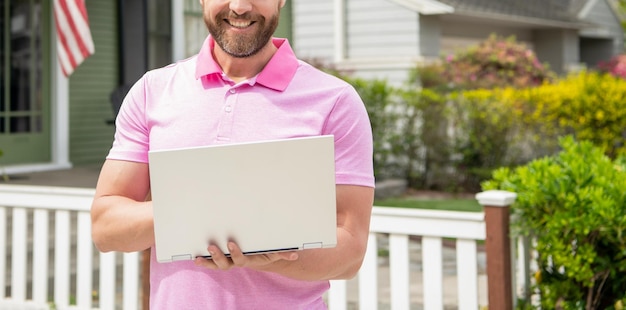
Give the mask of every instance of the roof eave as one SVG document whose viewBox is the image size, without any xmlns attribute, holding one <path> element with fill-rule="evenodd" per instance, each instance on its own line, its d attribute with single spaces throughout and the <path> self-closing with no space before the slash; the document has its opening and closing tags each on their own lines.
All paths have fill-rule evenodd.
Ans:
<svg viewBox="0 0 626 310">
<path fill-rule="evenodd" d="M 526 24 L 530 26 L 534 26 L 555 28 L 574 29 L 578 30 L 598 27 L 598 25 L 581 21 L 569 21 L 549 20 L 531 17 L 484 12 L 462 11 L 457 10 L 453 15 L 486 19 L 498 21 L 515 22 L 522 24 Z"/>
<path fill-rule="evenodd" d="M 454 7 L 440 2 L 435 0 L 388 0 L 390 1 L 414 11 L 415 11 L 423 15 L 428 15 L 449 14 L 455 11 Z"/>
</svg>

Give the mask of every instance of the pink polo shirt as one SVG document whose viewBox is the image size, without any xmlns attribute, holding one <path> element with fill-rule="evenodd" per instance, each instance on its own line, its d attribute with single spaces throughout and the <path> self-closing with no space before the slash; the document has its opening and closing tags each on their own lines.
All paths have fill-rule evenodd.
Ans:
<svg viewBox="0 0 626 310">
<path fill-rule="evenodd" d="M 163 68 L 148 72 L 134 85 L 125 99 L 117 118 L 115 140 L 107 158 L 148 163 L 148 150 L 272 139 L 332 134 L 335 138 L 336 183 L 374 187 L 372 160 L 372 135 L 368 116 L 362 101 L 354 89 L 344 81 L 320 71 L 296 58 L 288 42 L 282 38 L 272 40 L 279 49 L 263 70 L 256 77 L 236 84 L 225 76 L 212 56 L 213 40 L 209 36 L 198 55 Z M 275 274 L 242 268 L 237 268 L 227 271 L 212 271 L 197 267 L 191 262 L 156 263 L 153 252 L 151 264 L 151 309 L 326 309 L 322 296 L 329 287 L 328 281 L 298 281 Z"/>
</svg>

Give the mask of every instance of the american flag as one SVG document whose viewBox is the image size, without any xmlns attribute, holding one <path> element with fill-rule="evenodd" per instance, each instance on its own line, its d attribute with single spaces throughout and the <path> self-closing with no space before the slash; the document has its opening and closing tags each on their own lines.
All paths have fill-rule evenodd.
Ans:
<svg viewBox="0 0 626 310">
<path fill-rule="evenodd" d="M 88 18 L 84 0 L 54 0 L 54 12 L 57 34 L 57 52 L 59 61 L 63 72 L 66 77 L 73 73 L 76 67 L 80 65 L 84 60 L 95 52 L 94 45 L 89 26 Z"/>
</svg>

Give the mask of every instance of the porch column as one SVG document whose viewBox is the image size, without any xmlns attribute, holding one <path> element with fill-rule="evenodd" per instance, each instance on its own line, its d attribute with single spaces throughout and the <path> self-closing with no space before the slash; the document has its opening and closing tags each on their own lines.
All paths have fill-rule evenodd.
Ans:
<svg viewBox="0 0 626 310">
<path fill-rule="evenodd" d="M 172 24 L 172 60 L 173 62 L 184 59 L 186 58 L 186 54 L 185 27 L 185 14 L 184 12 L 185 8 L 184 1 L 176 0 L 172 0 L 172 14 L 171 18 Z"/>
<path fill-rule="evenodd" d="M 57 58 L 57 38 L 56 27 L 54 23 L 54 18 L 52 18 L 48 30 L 51 37 L 51 45 L 50 49 L 51 55 L 51 74 L 52 78 L 51 87 L 51 113 L 50 117 L 51 121 L 51 164 L 59 167 L 68 168 L 72 166 L 69 157 L 69 91 L 69 82 L 68 78 L 64 76 L 59 62 Z"/>
<path fill-rule="evenodd" d="M 334 20 L 334 63 L 340 63 L 346 59 L 346 5 L 345 0 L 334 0 L 333 4 Z"/>
</svg>

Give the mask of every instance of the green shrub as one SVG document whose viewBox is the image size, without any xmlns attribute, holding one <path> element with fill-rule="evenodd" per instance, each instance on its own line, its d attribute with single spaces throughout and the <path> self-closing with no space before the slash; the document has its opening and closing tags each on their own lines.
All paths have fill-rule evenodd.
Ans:
<svg viewBox="0 0 626 310">
<path fill-rule="evenodd" d="M 536 239 L 537 263 L 539 269 L 536 275 L 536 291 L 540 295 L 541 309 L 613 309 L 626 300 L 626 197 L 626 160 L 622 157 L 614 161 L 604 154 L 604 150 L 589 141 L 576 142 L 573 137 L 568 136 L 559 140 L 562 151 L 552 156 L 534 160 L 526 165 L 514 169 L 502 168 L 494 172 L 492 179 L 482 184 L 484 190 L 498 189 L 516 192 L 518 197 L 511 210 L 518 219 L 512 223 L 513 232 L 531 236 Z"/>
<path fill-rule="evenodd" d="M 448 176 L 444 175 L 449 163 L 450 144 L 448 143 L 447 124 L 448 110 L 446 106 L 446 98 L 439 93 L 428 89 L 406 89 L 398 92 L 399 96 L 399 103 L 397 109 L 399 114 L 398 133 L 391 141 L 395 155 L 400 159 L 402 174 L 411 188 L 430 188 L 444 186 L 448 183 L 442 183 L 443 180 L 448 180 Z"/>
<path fill-rule="evenodd" d="M 457 179 L 465 189 L 473 191 L 480 191 L 480 182 L 489 178 L 494 169 L 504 166 L 509 166 L 523 162 L 526 158 L 521 150 L 523 144 L 524 126 L 520 121 L 520 115 L 524 113 L 523 107 L 520 103 L 518 97 L 518 90 L 511 88 L 504 89 L 481 89 L 456 93 L 449 96 L 452 109 L 450 116 L 450 121 L 453 132 L 453 141 L 452 145 L 454 153 L 458 155 L 452 164 L 457 172 Z"/>
<path fill-rule="evenodd" d="M 520 115 L 524 114 L 522 101 L 514 90 L 537 86 L 552 80 L 555 76 L 548 66 L 540 63 L 532 50 L 525 45 L 516 41 L 514 37 L 502 38 L 492 34 L 488 39 L 475 46 L 457 52 L 453 55 L 442 57 L 439 61 L 416 68 L 409 77 L 409 85 L 435 91 L 441 99 L 434 102 L 435 108 L 422 108 L 425 111 L 438 109 L 440 117 L 431 122 L 437 122 L 440 126 L 424 126 L 420 141 L 436 141 L 437 144 L 432 144 L 426 149 L 437 150 L 425 163 L 426 179 L 432 170 L 442 171 L 441 167 L 454 168 L 455 173 L 445 176 L 437 172 L 436 178 L 447 181 L 446 185 L 439 184 L 440 188 L 471 191 L 479 190 L 481 181 L 487 179 L 495 168 L 517 163 L 533 156 L 519 150 L 528 148 L 528 138 L 525 132 L 521 132 L 522 125 Z M 448 125 L 452 132 L 451 136 L 441 135 L 441 128 Z M 443 110 L 441 102 L 446 102 L 447 107 Z M 423 118 L 424 123 L 432 118 Z"/>
<path fill-rule="evenodd" d="M 428 186 L 427 176 L 436 175 L 438 170 L 444 170 L 447 165 L 449 147 L 446 143 L 446 124 L 445 97 L 436 92 L 426 89 L 409 88 L 401 89 L 392 87 L 384 80 L 368 80 L 343 76 L 341 77 L 354 86 L 364 102 L 366 106 L 372 127 L 374 142 L 374 168 L 377 179 L 400 178 L 406 179 L 411 187 L 421 187 Z"/>
<path fill-rule="evenodd" d="M 479 191 L 481 182 L 489 178 L 493 170 L 499 167 L 519 165 L 539 157 L 552 155 L 558 151 L 558 136 L 571 135 L 580 140 L 588 140 L 603 149 L 611 159 L 626 152 L 626 80 L 606 74 L 584 71 L 554 80 L 548 69 L 537 64 L 534 55 L 511 38 L 504 40 L 492 37 L 480 46 L 459 53 L 449 60 L 416 69 L 404 88 L 394 88 L 384 80 L 369 80 L 340 76 L 356 88 L 366 105 L 373 128 L 375 173 L 378 179 L 397 177 L 406 179 L 410 187 L 454 191 Z M 480 74 L 492 74 L 490 69 L 514 79 L 492 78 L 481 79 L 480 83 L 460 82 L 450 83 L 449 73 L 463 78 L 462 70 L 479 70 Z M 338 71 L 328 70 L 339 76 Z M 461 86 L 467 89 L 453 90 Z"/>
<path fill-rule="evenodd" d="M 557 81 L 536 87 L 519 89 L 511 88 L 481 89 L 465 91 L 449 96 L 452 107 L 451 121 L 455 134 L 455 152 L 461 155 L 455 165 L 459 174 L 459 180 L 470 184 L 475 184 L 489 177 L 494 168 L 521 164 L 536 158 L 553 154 L 558 150 L 558 136 L 571 135 L 579 140 L 588 140 L 604 150 L 611 159 L 626 153 L 626 80 L 597 72 L 583 71 L 565 77 Z"/>
</svg>

